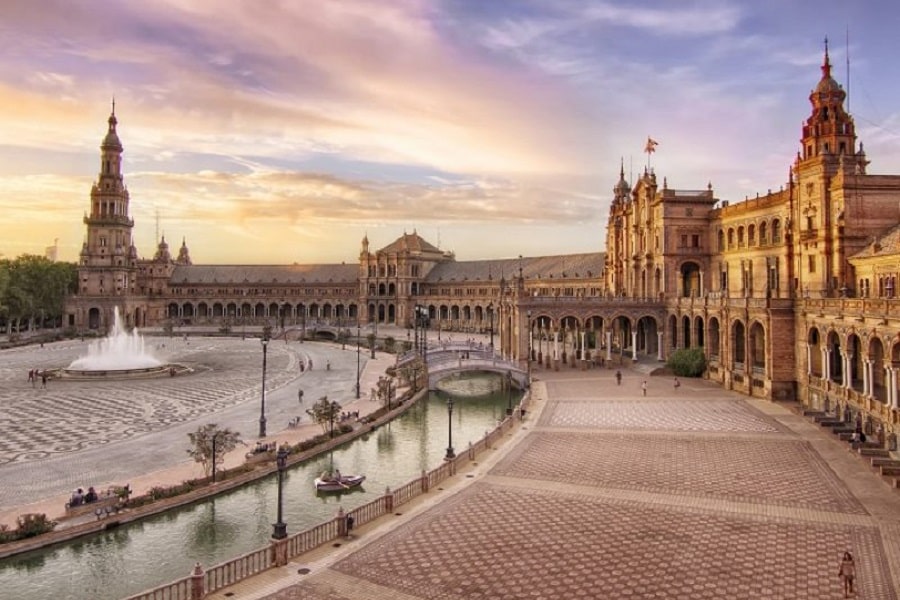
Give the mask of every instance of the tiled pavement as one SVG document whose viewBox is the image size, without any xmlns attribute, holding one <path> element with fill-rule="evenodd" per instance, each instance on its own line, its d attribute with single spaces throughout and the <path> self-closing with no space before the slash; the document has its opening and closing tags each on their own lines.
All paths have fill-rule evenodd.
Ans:
<svg viewBox="0 0 900 600">
<path fill-rule="evenodd" d="M 435 599 L 637 598 L 822 599 L 843 597 L 837 570 L 842 552 L 849 549 L 857 558 L 859 598 L 896 600 L 900 574 L 900 495 L 874 476 L 847 447 L 784 407 L 744 398 L 702 381 L 686 381 L 677 392 L 663 380 L 651 378 L 648 398 L 641 397 L 638 376 L 627 377 L 618 388 L 609 371 L 538 373 L 534 389 L 540 413 L 500 449 L 445 485 L 445 490 L 403 510 L 403 514 L 364 527 L 339 547 L 326 547 L 211 597 L 215 598 L 288 600 Z"/>
</svg>

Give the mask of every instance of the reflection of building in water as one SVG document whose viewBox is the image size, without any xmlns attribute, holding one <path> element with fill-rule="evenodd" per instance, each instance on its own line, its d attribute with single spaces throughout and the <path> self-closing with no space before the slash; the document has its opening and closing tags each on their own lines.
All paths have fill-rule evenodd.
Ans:
<svg viewBox="0 0 900 600">
<path fill-rule="evenodd" d="M 845 92 L 833 78 L 826 49 L 820 80 L 810 95 L 811 110 L 802 127 L 800 149 L 787 172 L 787 181 L 763 194 L 737 203 L 718 199 L 711 184 L 692 190 L 675 189 L 649 169 L 629 183 L 620 165 L 608 215 L 605 252 L 495 260 L 459 261 L 412 231 L 377 250 L 363 237 L 356 262 L 348 264 L 247 266 L 193 264 L 184 240 L 175 256 L 162 238 L 152 258 L 140 259 L 132 241 L 133 224 L 121 170 L 121 147 L 114 113 L 101 147 L 101 168 L 84 221 L 88 232 L 79 263 L 80 290 L 67 305 L 68 324 L 74 328 L 107 329 L 116 305 L 132 326 L 207 325 L 219 328 L 267 324 L 293 335 L 333 334 L 343 325 L 390 323 L 412 328 L 415 307 L 424 307 L 429 328 L 445 339 L 474 332 L 488 333 L 503 356 L 546 366 L 573 365 L 610 357 L 614 349 L 623 358 L 663 360 L 676 348 L 702 347 L 708 360 L 708 377 L 729 389 L 774 400 L 796 399 L 811 406 L 862 414 L 870 430 L 898 428 L 898 370 L 900 366 L 900 315 L 895 297 L 900 266 L 899 175 L 869 175 L 869 160 L 856 138 L 854 120 L 844 109 Z"/>
</svg>

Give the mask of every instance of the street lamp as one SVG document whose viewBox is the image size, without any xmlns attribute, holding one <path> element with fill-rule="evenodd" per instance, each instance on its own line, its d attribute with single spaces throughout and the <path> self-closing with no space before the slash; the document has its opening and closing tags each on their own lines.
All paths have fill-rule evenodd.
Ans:
<svg viewBox="0 0 900 600">
<path fill-rule="evenodd" d="M 493 317 L 494 313 L 493 308 L 493 303 L 491 302 L 488 306 L 489 315 L 490 319 L 490 349 L 493 354 L 494 342 L 494 338 Z"/>
<path fill-rule="evenodd" d="M 278 493 L 277 498 L 277 521 L 273 525 L 273 539 L 280 540 L 287 538 L 287 526 L 283 519 L 283 477 L 286 466 L 288 451 L 285 447 L 281 447 L 278 451 L 276 456 Z"/>
<path fill-rule="evenodd" d="M 356 351 L 357 357 L 356 380 L 355 395 L 356 399 L 360 399 L 360 338 L 361 332 L 359 320 L 357 320 L 357 328 Z"/>
<path fill-rule="evenodd" d="M 526 387 L 530 388 L 531 375 L 532 347 L 532 329 L 531 312 L 530 310 L 526 312 L 527 319 L 528 339 L 527 371 Z"/>
<path fill-rule="evenodd" d="M 215 483 L 216 481 L 216 476 L 217 444 L 217 439 L 221 431 L 216 431 L 213 435 L 211 440 L 212 450 L 211 463 L 212 461 L 212 482 Z"/>
<path fill-rule="evenodd" d="M 266 436 L 265 396 L 266 392 L 265 382 L 266 378 L 267 354 L 268 337 L 264 335 L 261 341 L 263 352 L 262 375 L 261 409 L 259 421 L 259 437 L 262 438 Z"/>
<path fill-rule="evenodd" d="M 506 412 L 507 416 L 512 415 L 513 410 L 512 407 L 512 378 L 511 371 L 507 371 L 506 376 L 506 388 L 507 394 L 508 404 Z"/>
<path fill-rule="evenodd" d="M 448 413 L 448 446 L 444 461 L 447 461 L 455 459 L 455 454 L 452 442 L 452 424 L 453 402 L 452 397 L 448 397 L 447 403 Z"/>
</svg>

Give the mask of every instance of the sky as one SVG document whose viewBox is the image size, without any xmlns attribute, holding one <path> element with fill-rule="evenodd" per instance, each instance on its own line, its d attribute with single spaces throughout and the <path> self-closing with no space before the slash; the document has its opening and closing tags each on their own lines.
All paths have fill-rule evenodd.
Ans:
<svg viewBox="0 0 900 600">
<path fill-rule="evenodd" d="M 648 165 L 674 189 L 702 189 L 711 184 L 717 197 L 732 203 L 784 186 L 799 145 L 801 123 L 810 114 L 809 94 L 819 80 L 826 35 L 835 79 L 850 91 L 849 105 L 874 173 L 900 173 L 900 67 L 895 26 L 900 20 L 900 6 L 890 0 L 754 0 L 550 0 L 242 0 L 3 0 L 0 15 L 0 257 L 40 254 L 56 243 L 60 260 L 76 260 L 85 237 L 84 215 L 100 168 L 100 149 L 114 97 L 138 255 L 152 257 L 160 234 L 176 249 L 185 239 L 195 264 L 268 264 L 356 262 L 364 235 L 375 250 L 412 231 L 463 260 L 603 251 L 608 206 L 621 168 L 632 183 Z M 653 155 L 643 153 L 648 135 L 659 143 Z"/>
</svg>

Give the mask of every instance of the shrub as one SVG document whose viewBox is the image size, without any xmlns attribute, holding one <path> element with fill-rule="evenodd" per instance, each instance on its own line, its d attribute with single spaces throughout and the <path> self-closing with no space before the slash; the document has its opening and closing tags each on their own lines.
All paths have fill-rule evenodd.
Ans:
<svg viewBox="0 0 900 600">
<path fill-rule="evenodd" d="M 17 530 L 16 535 L 18 539 L 24 539 L 50 532 L 56 527 L 57 523 L 48 519 L 45 513 L 29 513 L 21 515 L 17 518 Z"/>
<path fill-rule="evenodd" d="M 667 367 L 672 370 L 676 376 L 687 377 L 700 377 L 706 369 L 706 363 L 703 348 L 695 348 L 679 348 L 671 354 L 667 362 Z"/>
</svg>

